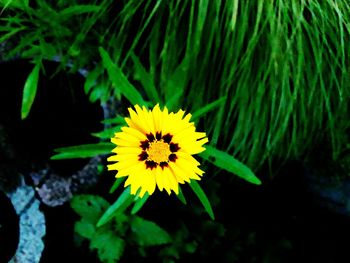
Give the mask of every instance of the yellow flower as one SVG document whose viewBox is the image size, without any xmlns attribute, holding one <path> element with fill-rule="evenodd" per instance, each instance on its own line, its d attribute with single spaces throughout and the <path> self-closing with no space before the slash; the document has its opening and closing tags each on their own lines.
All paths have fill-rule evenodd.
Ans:
<svg viewBox="0 0 350 263">
<path fill-rule="evenodd" d="M 177 195 L 179 191 L 179 183 L 190 182 L 190 179 L 200 180 L 204 172 L 198 168 L 200 163 L 191 156 L 206 150 L 202 145 L 209 141 L 204 132 L 197 132 L 193 122 L 190 122 L 191 114 L 184 115 L 184 111 L 180 110 L 176 113 L 169 113 L 165 106 L 162 111 L 158 104 L 151 110 L 135 105 L 135 111 L 129 107 L 130 118 L 125 118 L 128 127 L 123 127 L 121 132 L 115 133 L 111 141 L 118 146 L 112 151 L 115 155 L 109 157 L 108 161 L 117 163 L 108 165 L 108 170 L 117 170 L 116 178 L 128 176 L 124 186 L 130 185 L 131 190 L 131 194 L 136 194 L 140 188 L 139 195 L 141 198 L 147 191 L 150 195 L 155 191 L 156 185 L 161 191 L 164 189 L 170 194 L 173 190 Z"/>
</svg>

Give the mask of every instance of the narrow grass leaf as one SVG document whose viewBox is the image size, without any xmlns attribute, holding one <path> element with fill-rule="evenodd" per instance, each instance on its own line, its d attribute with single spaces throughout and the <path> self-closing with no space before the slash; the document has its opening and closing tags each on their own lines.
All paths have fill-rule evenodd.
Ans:
<svg viewBox="0 0 350 263">
<path fill-rule="evenodd" d="M 21 115 L 22 120 L 26 118 L 28 115 L 30 111 L 32 105 L 34 101 L 36 95 L 39 76 L 39 74 L 40 66 L 41 62 L 37 62 L 34 68 L 30 74 L 29 75 L 26 81 L 24 86 L 22 102 Z"/>
<path fill-rule="evenodd" d="M 113 143 L 109 143 L 105 142 L 107 143 L 88 144 L 75 146 L 58 148 L 54 150 L 59 153 L 53 156 L 52 155 L 51 160 L 67 159 L 78 158 L 85 158 L 94 157 L 98 155 L 102 155 L 110 153 L 114 147 Z"/>
<path fill-rule="evenodd" d="M 193 113 L 191 118 L 192 120 L 196 120 L 204 115 L 209 112 L 213 110 L 224 103 L 226 100 L 226 96 L 223 96 L 217 100 L 199 109 Z"/>
<path fill-rule="evenodd" d="M 260 185 L 262 183 L 261 182 L 255 175 L 247 166 L 240 162 L 230 155 L 213 147 L 209 146 L 206 146 L 206 151 L 205 151 L 199 155 L 206 160 L 214 164 L 214 165 L 227 171 L 233 173 L 247 181 L 254 184 Z"/>
<path fill-rule="evenodd" d="M 134 63 L 135 71 L 135 79 L 139 80 L 143 86 L 144 89 L 149 99 L 155 104 L 160 102 L 160 97 L 154 85 L 152 76 L 146 70 L 143 66 L 138 58 L 133 53 L 131 57 Z"/>
<path fill-rule="evenodd" d="M 206 211 L 212 220 L 215 220 L 214 212 L 213 211 L 210 202 L 205 193 L 200 186 L 197 181 L 193 180 L 191 180 L 190 184 L 189 184 L 191 188 L 197 196 L 201 202 Z"/>
<path fill-rule="evenodd" d="M 64 9 L 59 12 L 60 17 L 67 17 L 79 15 L 86 13 L 96 12 L 100 11 L 100 7 L 99 6 L 91 5 L 75 5 Z"/>
<path fill-rule="evenodd" d="M 149 198 L 149 194 L 146 192 L 144 196 L 142 198 L 138 198 L 135 202 L 135 203 L 131 211 L 131 214 L 135 214 L 141 209 L 148 199 Z"/>
<path fill-rule="evenodd" d="M 101 54 L 103 64 L 107 71 L 108 75 L 110 79 L 114 85 L 133 105 L 137 104 L 142 105 L 146 104 L 145 103 L 141 95 L 137 90 L 128 80 L 119 67 L 118 68 L 116 64 L 114 64 L 109 55 L 102 47 L 99 48 L 100 56 Z"/>
<path fill-rule="evenodd" d="M 125 209 L 132 203 L 134 198 L 130 193 L 130 187 L 127 187 L 114 203 L 109 207 L 101 217 L 97 223 L 97 227 L 99 227 L 105 224 L 112 219 L 114 215 L 118 212 L 122 212 Z"/>
<path fill-rule="evenodd" d="M 94 133 L 90 134 L 101 139 L 108 139 L 114 136 L 115 133 L 121 130 L 122 129 L 120 128 L 124 126 L 116 126 L 117 127 L 108 128 L 100 132 L 96 133 Z"/>
<path fill-rule="evenodd" d="M 121 178 L 116 178 L 116 179 L 111 188 L 109 191 L 110 194 L 114 193 L 115 191 L 121 184 L 122 183 L 125 181 L 125 177 L 119 177 Z"/>
<path fill-rule="evenodd" d="M 179 187 L 179 194 L 175 196 L 185 205 L 187 204 L 187 200 L 186 202 L 185 196 L 184 196 L 180 186 Z"/>
</svg>

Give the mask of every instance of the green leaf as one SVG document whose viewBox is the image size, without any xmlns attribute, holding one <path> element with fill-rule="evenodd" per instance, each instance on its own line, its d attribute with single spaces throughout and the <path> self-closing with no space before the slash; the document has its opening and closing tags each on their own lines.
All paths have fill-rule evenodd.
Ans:
<svg viewBox="0 0 350 263">
<path fill-rule="evenodd" d="M 76 16 L 81 14 L 95 12 L 101 11 L 99 6 L 91 5 L 75 5 L 64 9 L 59 12 L 59 16 L 62 17 Z"/>
<path fill-rule="evenodd" d="M 226 96 L 223 96 L 217 100 L 199 109 L 192 114 L 191 120 L 195 120 L 199 118 L 209 112 L 213 110 L 219 106 L 226 101 Z"/>
<path fill-rule="evenodd" d="M 0 7 L 3 7 L 4 9 L 9 8 L 17 8 L 24 9 L 30 7 L 28 6 L 29 0 L 0 0 Z"/>
<path fill-rule="evenodd" d="M 28 115 L 36 95 L 39 76 L 39 73 L 41 61 L 37 62 L 34 68 L 30 74 L 29 75 L 26 81 L 24 86 L 22 102 L 21 115 L 22 120 L 26 118 Z"/>
<path fill-rule="evenodd" d="M 78 214 L 85 220 L 90 223 L 95 224 L 103 213 L 109 206 L 109 204 L 106 200 L 99 196 L 91 195 L 78 195 L 76 196 L 75 196 L 71 199 L 70 204 L 73 210 Z"/>
<path fill-rule="evenodd" d="M 53 156 L 52 155 L 51 160 L 69 159 L 76 158 L 87 158 L 94 157 L 98 155 L 101 155 L 108 154 L 112 151 L 115 146 L 111 143 L 107 143 L 88 144 L 75 146 L 58 148 L 54 150 L 59 153 Z"/>
<path fill-rule="evenodd" d="M 134 205 L 131 211 L 131 214 L 135 214 L 141 209 L 148 199 L 149 198 L 149 194 L 146 192 L 144 196 L 141 198 L 137 197 L 137 200 L 136 200 Z"/>
<path fill-rule="evenodd" d="M 121 178 L 116 178 L 116 179 L 109 192 L 110 194 L 114 193 L 114 192 L 121 184 L 121 183 L 125 181 L 125 177 L 119 177 Z"/>
<path fill-rule="evenodd" d="M 196 180 L 191 180 L 190 184 L 189 184 L 191 188 L 197 196 L 199 199 L 212 220 L 216 219 L 215 218 L 210 202 L 206 195 Z"/>
<path fill-rule="evenodd" d="M 133 53 L 131 57 L 134 63 L 135 69 L 135 79 L 139 80 L 143 86 L 144 89 L 149 99 L 155 104 L 160 102 L 160 97 L 157 91 L 153 82 L 153 78 L 150 73 L 148 73 L 142 65 L 139 59 Z"/>
<path fill-rule="evenodd" d="M 25 30 L 27 28 L 23 26 L 22 27 L 10 29 L 11 28 L 7 28 L 6 32 L 9 31 L 8 33 L 4 34 L 0 37 L 0 43 L 3 43 L 4 42 L 11 37 L 21 31 Z"/>
<path fill-rule="evenodd" d="M 127 187 L 114 203 L 110 206 L 100 218 L 97 224 L 98 228 L 99 227 L 105 224 L 115 216 L 118 212 L 120 213 L 124 210 L 133 202 L 133 198 L 134 198 L 130 193 L 130 187 Z"/>
<path fill-rule="evenodd" d="M 87 94 L 90 92 L 91 88 L 95 86 L 97 81 L 97 79 L 103 71 L 102 67 L 99 65 L 94 68 L 94 69 L 89 72 L 85 80 L 84 87 L 85 94 Z"/>
<path fill-rule="evenodd" d="M 87 239 L 92 239 L 93 235 L 94 236 L 96 229 L 95 224 L 92 223 L 84 218 L 79 221 L 76 222 L 74 226 L 74 231 L 80 235 L 81 236 Z"/>
<path fill-rule="evenodd" d="M 185 206 L 187 203 L 187 202 L 184 195 L 183 194 L 183 193 L 180 186 L 179 187 L 179 195 L 178 193 L 177 197 Z"/>
<path fill-rule="evenodd" d="M 106 119 L 101 122 L 104 124 L 118 124 L 122 125 L 120 124 L 126 125 L 126 123 L 124 117 L 118 116 L 118 117 L 110 119 Z"/>
<path fill-rule="evenodd" d="M 166 105 L 169 110 L 172 110 L 178 107 L 179 101 L 180 99 L 183 95 L 184 90 L 182 89 L 175 89 L 173 90 L 174 94 L 170 97 L 171 98 L 166 100 Z"/>
<path fill-rule="evenodd" d="M 133 85 L 129 82 L 127 78 L 123 73 L 121 69 L 115 64 L 112 61 L 108 53 L 101 47 L 99 48 L 100 56 L 101 54 L 103 64 L 107 71 L 109 77 L 112 82 L 116 88 L 117 89 L 134 105 L 138 104 L 139 105 L 145 105 L 145 103 L 141 95 Z"/>
<path fill-rule="evenodd" d="M 114 126 L 116 127 L 108 128 L 100 132 L 96 133 L 95 133 L 90 134 L 101 139 L 108 139 L 113 138 L 115 133 L 121 131 L 121 127 L 124 127 L 122 126 Z"/>
<path fill-rule="evenodd" d="M 155 223 L 151 221 L 149 221 L 137 216 L 135 216 L 131 221 L 131 229 L 135 235 L 136 239 L 136 242 L 141 246 L 153 246 L 167 244 L 171 242 L 172 240 L 169 234 Z"/>
<path fill-rule="evenodd" d="M 121 257 L 123 254 L 125 247 L 125 241 L 116 235 L 114 232 L 110 231 L 98 231 L 93 237 L 90 244 L 90 249 L 97 249 L 99 259 L 104 263 L 114 263 L 118 261 Z"/>
<path fill-rule="evenodd" d="M 206 150 L 200 154 L 201 157 L 206 160 L 214 164 L 214 165 L 227 171 L 235 174 L 245 180 L 251 183 L 259 185 L 261 184 L 261 182 L 250 169 L 245 165 L 240 162 L 230 155 L 211 146 L 205 146 Z"/>
</svg>

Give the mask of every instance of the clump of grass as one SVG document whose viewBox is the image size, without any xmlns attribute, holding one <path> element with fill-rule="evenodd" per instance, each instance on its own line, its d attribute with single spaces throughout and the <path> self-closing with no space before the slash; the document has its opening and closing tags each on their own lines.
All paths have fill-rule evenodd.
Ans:
<svg viewBox="0 0 350 263">
<path fill-rule="evenodd" d="M 83 10 L 76 0 L 67 5 L 60 1 L 54 6 L 43 0 L 37 0 L 35 6 L 24 8 L 3 19 L 9 26 L 0 29 L 7 34 L 1 42 L 16 37 L 21 40 L 13 48 L 9 54 L 22 54 L 29 58 L 44 57 L 60 54 L 63 66 L 70 60 L 76 69 L 83 67 L 94 73 L 89 78 L 90 87 L 86 85 L 86 92 L 92 94 L 94 98 L 106 100 L 109 96 L 121 97 L 118 88 L 111 85 L 103 68 L 97 46 L 101 46 L 110 53 L 116 63 L 131 81 L 142 89 L 145 99 L 153 103 L 160 102 L 172 109 L 181 107 L 194 112 L 213 102 L 217 105 L 217 110 L 209 112 L 201 123 L 208 132 L 212 144 L 228 152 L 255 169 L 271 158 L 304 158 L 316 143 L 320 143 L 324 137 L 331 142 L 332 156 L 336 158 L 344 144 L 340 135 L 345 126 L 344 121 L 349 115 L 349 50 L 346 44 L 349 40 L 350 24 L 350 5 L 345 1 L 328 0 L 292 1 L 285 0 L 269 1 L 174 1 L 121 1 L 115 4 L 112 0 L 92 1 Z M 60 19 L 47 21 L 44 17 L 49 13 L 56 16 Z M 101 84 L 91 88 L 96 81 Z"/>
<path fill-rule="evenodd" d="M 349 37 L 350 5 L 336 1 L 300 1 L 234 1 L 222 3 L 215 1 L 187 1 L 186 4 L 171 1 L 158 13 L 150 33 L 148 41 L 144 45 L 140 56 L 150 55 L 147 64 L 154 83 L 164 98 L 180 95 L 176 106 L 186 104 L 192 111 L 226 95 L 226 102 L 221 104 L 217 111 L 208 114 L 203 124 L 209 131 L 212 143 L 229 152 L 256 169 L 269 158 L 302 158 L 317 143 L 321 143 L 321 137 L 326 137 L 331 140 L 333 156 L 335 159 L 342 146 L 340 131 L 344 119 L 349 117 L 349 51 L 346 47 Z"/>
</svg>

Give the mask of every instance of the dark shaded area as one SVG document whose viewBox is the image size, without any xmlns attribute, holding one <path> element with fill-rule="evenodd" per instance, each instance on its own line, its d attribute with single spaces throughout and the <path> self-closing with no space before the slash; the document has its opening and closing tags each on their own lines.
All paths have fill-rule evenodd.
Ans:
<svg viewBox="0 0 350 263">
<path fill-rule="evenodd" d="M 18 177 L 20 173 L 24 174 L 27 182 L 32 183 L 28 173 L 48 167 L 57 174 L 67 177 L 78 171 L 86 164 L 87 160 L 75 160 L 49 161 L 55 148 L 90 143 L 98 142 L 98 139 L 91 136 L 92 132 L 100 131 L 104 128 L 100 123 L 103 117 L 102 108 L 97 104 L 91 104 L 84 92 L 83 88 L 84 78 L 78 74 L 55 74 L 57 63 L 44 63 L 45 74 L 41 73 L 36 97 L 31 110 L 27 119 L 21 121 L 21 108 L 22 94 L 25 81 L 33 67 L 28 61 L 20 61 L 0 63 L 0 76 L 3 83 L 0 90 L 0 144 L 1 148 L 0 161 L 0 188 L 13 189 L 18 182 Z M 96 262 L 90 255 L 83 252 L 79 253 L 79 249 L 74 246 L 73 230 L 75 216 L 67 204 L 62 207 L 52 208 L 41 206 L 47 221 L 47 229 L 46 242 L 42 262 L 62 262 L 68 258 L 72 259 L 76 256 L 77 261 L 82 260 L 86 262 Z M 6 231 L 0 235 L 1 240 L 0 249 L 0 262 L 8 262 L 2 258 L 15 251 L 10 246 L 17 245 L 16 235 L 10 231 L 16 231 L 12 225 L 6 225 L 6 221 L 0 231 Z M 12 212 L 1 208 L 0 213 L 1 219 L 7 220 L 12 216 Z M 18 221 L 12 219 L 13 225 Z M 9 239 L 9 230 L 12 234 Z"/>
<path fill-rule="evenodd" d="M 17 248 L 19 237 L 19 221 L 13 206 L 9 198 L 0 190 L 0 262 L 8 262 L 13 256 Z"/>
<path fill-rule="evenodd" d="M 103 117 L 102 109 L 97 103 L 91 104 L 84 92 L 83 88 L 84 78 L 78 74 L 71 74 L 55 73 L 58 64 L 54 63 L 44 63 L 44 69 L 45 73 L 40 74 L 39 82 L 36 96 L 30 112 L 28 116 L 25 120 L 21 120 L 21 112 L 22 94 L 25 81 L 34 66 L 27 61 L 14 61 L 0 64 L 0 74 L 3 84 L 0 91 L 0 124 L 6 127 L 7 133 L 17 155 L 14 161 L 16 165 L 20 164 L 24 164 L 28 166 L 34 163 L 38 165 L 46 164 L 52 155 L 55 148 L 96 142 L 99 141 L 90 135 L 90 133 L 100 131 L 103 127 L 99 122 Z M 50 166 L 59 172 L 72 173 L 82 166 L 84 162 L 74 161 L 65 161 L 65 168 L 61 170 L 62 162 L 57 161 L 49 161 Z"/>
</svg>

